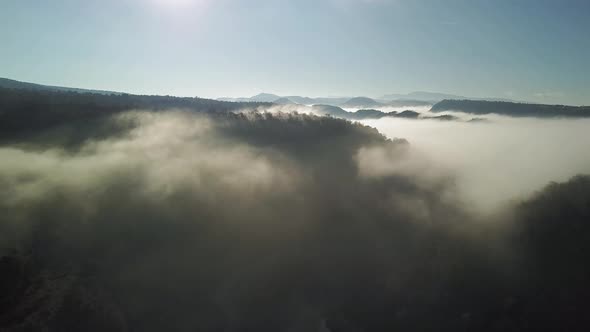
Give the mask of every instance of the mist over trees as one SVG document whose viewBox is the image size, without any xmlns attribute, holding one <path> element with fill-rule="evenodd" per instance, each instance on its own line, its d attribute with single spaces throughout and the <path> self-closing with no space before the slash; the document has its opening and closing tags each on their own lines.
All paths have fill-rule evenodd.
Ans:
<svg viewBox="0 0 590 332">
<path fill-rule="evenodd" d="M 590 326 L 587 316 L 590 240 L 590 178 L 581 175 L 561 184 L 551 183 L 533 196 L 486 217 L 469 210 L 457 194 L 452 174 L 413 154 L 411 142 L 387 138 L 373 128 L 341 119 L 304 114 L 240 112 L 254 105 L 185 98 L 0 90 L 0 185 L 0 328 L 9 331 L 393 331 L 453 330 L 458 331 L 532 331 L 553 330 L 586 331 Z"/>
<path fill-rule="evenodd" d="M 25 131 L 35 132 L 57 125 L 74 121 L 83 121 L 124 111 L 136 109 L 158 111 L 170 109 L 182 109 L 203 112 L 224 112 L 251 109 L 264 106 L 269 107 L 270 103 L 223 102 L 209 99 L 165 96 L 148 96 L 124 94 L 81 93 L 69 91 L 62 91 L 0 88 L 0 137 L 5 137 Z"/>
</svg>

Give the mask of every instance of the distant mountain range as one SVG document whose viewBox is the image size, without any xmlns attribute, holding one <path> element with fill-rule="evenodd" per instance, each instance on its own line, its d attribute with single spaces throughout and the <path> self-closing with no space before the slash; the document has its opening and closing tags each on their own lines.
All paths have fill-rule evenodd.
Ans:
<svg viewBox="0 0 590 332">
<path fill-rule="evenodd" d="M 248 98 L 222 98 L 217 100 L 212 100 L 196 98 L 186 98 L 130 95 L 119 92 L 44 85 L 24 82 L 4 78 L 0 78 L 0 88 L 24 90 L 31 92 L 44 93 L 67 93 L 69 98 L 73 100 L 77 98 L 74 94 L 95 94 L 107 96 L 118 96 L 122 98 L 108 100 L 122 109 L 129 107 L 162 109 L 168 107 L 173 107 L 203 109 L 211 111 L 228 111 L 245 108 L 258 109 L 264 109 L 270 107 L 274 104 L 288 105 L 315 105 L 312 109 L 315 113 L 348 119 L 357 119 L 378 118 L 388 116 L 412 118 L 432 118 L 444 120 L 452 120 L 451 116 L 420 116 L 415 112 L 411 111 L 397 112 L 384 112 L 373 108 L 394 107 L 407 107 L 432 106 L 430 111 L 434 113 L 438 112 L 451 111 L 480 115 L 489 114 L 496 114 L 517 117 L 590 117 L 590 106 L 576 106 L 550 105 L 510 102 L 501 100 L 459 99 L 445 99 L 436 103 L 429 101 L 419 100 L 420 98 L 463 97 L 436 93 L 424 92 L 415 92 L 405 95 L 388 95 L 383 97 L 393 97 L 418 98 L 414 99 L 377 100 L 366 97 L 341 97 L 313 98 L 297 96 L 280 96 L 272 94 L 264 93 Z M 49 98 L 49 94 L 31 96 L 31 98 Z M 360 110 L 355 112 L 348 112 L 342 108 L 354 108 Z M 84 99 L 84 103 L 91 105 L 93 101 Z M 234 103 L 228 103 L 223 101 L 230 101 Z"/>
<path fill-rule="evenodd" d="M 241 102 L 271 102 L 279 104 L 297 104 L 306 105 L 321 104 L 340 105 L 346 102 L 352 98 L 348 97 L 324 97 L 314 98 L 299 96 L 281 96 L 273 94 L 265 93 L 261 93 L 251 97 L 242 97 L 236 98 L 224 97 L 216 99 L 220 101 Z"/>
<path fill-rule="evenodd" d="M 513 100 L 497 98 L 475 98 L 439 93 L 418 91 L 407 94 L 389 94 L 376 99 L 363 96 L 353 97 L 322 97 L 314 98 L 299 96 L 280 96 L 275 94 L 263 93 L 250 97 L 232 98 L 219 98 L 220 101 L 245 102 L 271 102 L 279 104 L 293 104 L 312 105 L 319 104 L 337 106 L 347 108 L 366 108 L 391 107 L 414 107 L 431 106 L 436 103 L 446 99 L 461 100 L 477 100 L 500 101 L 513 102 Z"/>
<path fill-rule="evenodd" d="M 400 99 L 389 101 L 377 101 L 373 99 L 365 97 L 354 97 L 339 106 L 346 108 L 368 108 L 391 107 L 417 107 L 432 106 L 432 102 L 408 99 Z"/>
<path fill-rule="evenodd" d="M 380 98 L 382 100 L 391 100 L 404 99 L 424 101 L 430 102 L 434 104 L 443 100 L 477 100 L 496 101 L 515 102 L 514 100 L 502 98 L 493 98 L 489 97 L 485 98 L 467 97 L 458 95 L 446 94 L 442 93 L 419 91 L 406 94 L 391 94 L 385 95 Z"/>
<path fill-rule="evenodd" d="M 227 102 L 207 99 L 184 97 L 136 95 L 121 93 L 93 93 L 89 90 L 67 88 L 63 90 L 35 85 L 23 85 L 10 82 L 9 87 L 0 87 L 0 142 L 15 135 L 30 134 L 51 128 L 55 128 L 65 123 L 75 123 L 81 126 L 94 119 L 130 110 L 163 111 L 178 109 L 194 112 L 210 113 L 226 113 L 252 111 L 265 112 L 280 106 L 274 103 L 238 102 Z M 386 117 L 392 117 L 421 119 L 432 118 L 443 120 L 451 120 L 454 118 L 447 115 L 432 117 L 421 115 L 414 111 L 392 112 L 384 112 L 372 109 L 366 109 L 353 112 L 348 112 L 341 108 L 334 106 L 313 106 L 286 104 L 280 110 L 284 112 L 302 112 L 314 114 L 320 116 L 325 115 L 350 120 L 375 119 Z"/>
<path fill-rule="evenodd" d="M 451 115 L 444 115 L 434 116 L 422 115 L 419 113 L 411 110 L 407 110 L 399 112 L 395 111 L 385 112 L 373 109 L 363 109 L 353 112 L 349 112 L 337 106 L 325 105 L 315 105 L 311 107 L 313 112 L 318 115 L 330 116 L 350 120 L 356 120 L 379 119 L 387 117 L 411 119 L 428 119 L 448 121 L 460 119 Z"/>
<path fill-rule="evenodd" d="M 367 97 L 324 97 L 314 98 L 298 96 L 282 96 L 266 93 L 262 93 L 252 97 L 236 98 L 218 98 L 219 101 L 240 102 L 270 102 L 283 105 L 290 104 L 313 105 L 317 104 L 337 106 L 347 108 L 367 108 L 390 107 L 409 107 L 432 106 L 435 102 L 409 99 L 383 100 L 377 100 Z"/>
</svg>

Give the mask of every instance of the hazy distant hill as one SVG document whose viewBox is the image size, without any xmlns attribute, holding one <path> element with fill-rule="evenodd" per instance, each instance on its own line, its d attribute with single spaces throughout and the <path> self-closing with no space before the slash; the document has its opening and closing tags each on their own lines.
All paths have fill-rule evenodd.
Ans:
<svg viewBox="0 0 590 332">
<path fill-rule="evenodd" d="M 411 99 L 399 99 L 388 101 L 381 102 L 367 97 L 357 97 L 351 99 L 344 103 L 339 106 L 349 108 L 369 108 L 388 107 L 386 106 L 395 107 L 418 107 L 429 106 L 433 105 L 433 102 Z"/>
<path fill-rule="evenodd" d="M 84 93 L 107 94 L 120 94 L 120 92 L 107 91 L 101 90 L 96 90 L 75 88 L 54 86 L 44 85 L 25 82 L 4 78 L 0 78 L 0 88 L 17 89 L 21 89 L 41 91 L 58 91 L 73 92 Z"/>
<path fill-rule="evenodd" d="M 221 101 L 238 102 L 273 102 L 284 97 L 273 94 L 265 93 L 261 93 L 251 97 L 240 97 L 236 98 L 228 97 L 217 98 L 217 100 Z"/>
<path fill-rule="evenodd" d="M 396 99 L 398 100 L 394 100 L 386 102 L 386 106 L 397 107 L 415 107 L 432 106 L 433 104 L 432 102 L 426 101 L 417 100 L 405 99 Z"/>
<path fill-rule="evenodd" d="M 349 97 L 323 97 L 313 98 L 301 96 L 280 96 L 273 94 L 266 93 L 262 93 L 252 97 L 240 97 L 236 98 L 226 97 L 216 99 L 220 101 L 243 102 L 274 102 L 280 99 L 285 98 L 295 103 L 305 105 L 324 104 L 337 106 L 343 104 L 351 98 Z"/>
<path fill-rule="evenodd" d="M 274 94 L 262 93 L 261 93 L 257 95 L 250 98 L 250 101 L 257 102 L 273 102 L 281 98 L 282 97 Z"/>
<path fill-rule="evenodd" d="M 307 97 L 297 96 L 285 96 L 287 97 L 283 97 L 293 102 L 298 104 L 309 105 L 316 104 L 317 102 L 315 99 Z"/>
<path fill-rule="evenodd" d="M 343 107 L 353 108 L 360 107 L 380 107 L 385 105 L 383 104 L 378 102 L 373 99 L 366 97 L 356 97 L 349 100 L 341 105 Z"/>
<path fill-rule="evenodd" d="M 326 105 L 315 105 L 311 108 L 316 114 L 321 115 L 326 115 L 339 118 L 351 120 L 376 119 L 388 116 L 392 116 L 397 115 L 397 112 L 386 113 L 378 110 L 372 109 L 365 109 L 359 110 L 355 112 L 349 112 L 341 108 L 336 106 Z"/>
<path fill-rule="evenodd" d="M 293 104 L 294 105 L 299 104 L 286 97 L 283 97 L 273 101 L 273 103 L 283 105 L 289 105 Z"/>
<path fill-rule="evenodd" d="M 228 97 L 218 98 L 219 101 L 240 102 L 273 102 L 279 104 L 289 104 L 291 103 L 305 105 L 325 105 L 338 106 L 348 108 L 372 108 L 389 106 L 394 107 L 408 107 L 431 106 L 434 102 L 427 101 L 416 99 L 406 99 L 386 100 L 380 101 L 366 97 L 319 97 L 315 98 L 300 96 L 280 96 L 273 94 L 265 93 L 261 93 L 251 97 L 242 97 L 234 98 Z"/>
<path fill-rule="evenodd" d="M 391 94 L 385 95 L 380 98 L 382 100 L 411 100 L 427 102 L 434 103 L 439 102 L 446 99 L 457 100 L 478 100 L 497 101 L 514 102 L 514 100 L 507 99 L 503 98 L 496 98 L 490 97 L 482 98 L 468 97 L 457 95 L 441 93 L 421 91 L 417 91 L 406 94 Z"/>
<path fill-rule="evenodd" d="M 348 97 L 319 97 L 314 99 L 316 104 L 319 104 L 340 105 L 346 102 L 352 98 Z"/>
<path fill-rule="evenodd" d="M 414 100 L 435 102 L 440 101 L 446 99 L 468 99 L 462 96 L 440 93 L 420 91 L 415 91 L 417 92 L 413 92 L 406 94 L 390 94 L 382 96 L 381 99 L 385 100 L 408 99 Z"/>
<path fill-rule="evenodd" d="M 460 120 L 456 117 L 451 115 L 431 116 L 426 115 L 421 117 L 419 112 L 408 110 L 400 112 L 395 111 L 385 112 L 373 109 L 363 109 L 353 112 L 349 112 L 337 106 L 325 105 L 314 105 L 312 108 L 313 112 L 318 115 L 323 115 L 350 120 L 356 120 L 379 119 L 388 117 L 409 119 L 430 120 L 438 120 L 449 121 Z"/>
<path fill-rule="evenodd" d="M 590 106 L 573 106 L 555 105 L 533 104 L 508 102 L 494 101 L 458 100 L 443 100 L 432 107 L 431 112 L 454 111 L 473 114 L 497 114 L 515 117 L 590 117 Z"/>
<path fill-rule="evenodd" d="M 335 117 L 344 118 L 348 118 L 350 114 L 350 113 L 346 111 L 339 107 L 331 105 L 314 105 L 313 104 L 312 109 L 316 114 L 321 115 L 327 115 Z"/>
</svg>

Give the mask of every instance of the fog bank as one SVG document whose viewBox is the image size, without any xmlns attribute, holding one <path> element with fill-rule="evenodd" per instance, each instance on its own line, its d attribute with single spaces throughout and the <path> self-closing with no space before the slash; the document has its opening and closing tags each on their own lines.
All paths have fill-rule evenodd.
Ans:
<svg viewBox="0 0 590 332">
<path fill-rule="evenodd" d="M 506 190 L 486 179 L 498 164 L 498 148 L 489 151 L 486 167 L 467 163 L 469 146 L 474 154 L 482 149 L 483 140 L 499 134 L 495 125 L 466 123 L 450 124 L 434 120 L 370 122 L 392 136 L 416 140 L 389 139 L 376 129 L 345 120 L 304 114 L 204 112 L 168 110 L 109 113 L 96 112 L 87 118 L 54 112 L 51 123 L 38 123 L 38 130 L 30 131 L 27 126 L 14 126 L 0 146 L 0 251 L 0 329 L 36 331 L 358 331 L 433 330 L 496 331 L 566 327 L 584 326 L 588 277 L 590 178 L 581 176 L 547 188 L 490 216 L 481 216 L 481 201 L 490 202 Z M 539 125 L 508 123 L 510 138 L 527 142 L 524 127 L 537 134 Z M 465 195 L 478 184 L 491 186 L 478 195 Z"/>
<path fill-rule="evenodd" d="M 571 120 L 560 119 L 511 118 L 491 115 L 483 122 L 419 121 L 389 118 L 377 120 L 365 120 L 361 122 L 376 128 L 388 137 L 404 137 L 411 143 L 412 148 L 420 152 L 441 168 L 452 170 L 458 187 L 470 204 L 482 207 L 488 210 L 511 200 L 522 200 L 541 188 L 549 181 L 564 181 L 577 174 L 585 174 L 590 172 L 590 156 L 587 152 L 588 146 L 588 131 L 590 120 L 584 119 Z"/>
</svg>

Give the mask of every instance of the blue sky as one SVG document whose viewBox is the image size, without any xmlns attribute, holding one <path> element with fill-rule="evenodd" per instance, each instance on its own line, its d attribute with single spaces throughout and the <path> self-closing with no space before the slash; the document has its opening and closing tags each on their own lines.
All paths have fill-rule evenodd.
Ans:
<svg viewBox="0 0 590 332">
<path fill-rule="evenodd" d="M 471 96 L 499 97 L 550 103 L 590 104 L 590 1 L 584 0 L 256 0 L 46 0 L 0 0 L 0 76 L 39 83 L 142 93 L 212 97 L 252 95 L 263 91 L 285 95 L 332 96 L 364 95 L 376 97 L 390 93 L 404 93 L 417 90 L 443 92 Z"/>
</svg>

